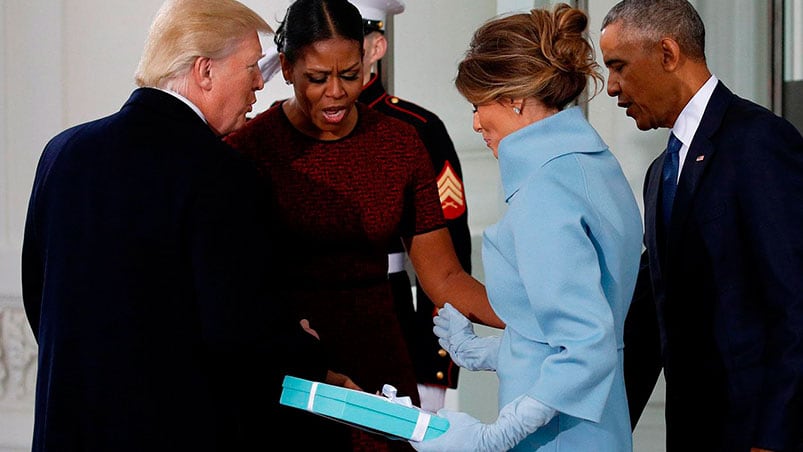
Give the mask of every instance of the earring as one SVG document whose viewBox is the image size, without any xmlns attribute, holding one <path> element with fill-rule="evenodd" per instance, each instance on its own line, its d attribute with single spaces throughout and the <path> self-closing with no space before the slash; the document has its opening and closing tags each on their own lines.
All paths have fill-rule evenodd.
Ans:
<svg viewBox="0 0 803 452">
<path fill-rule="evenodd" d="M 285 80 L 285 84 L 289 86 L 290 85 L 292 85 L 292 81 L 290 80 Z"/>
<path fill-rule="evenodd" d="M 518 107 L 513 107 L 513 110 L 515 114 L 520 115 L 521 115 L 521 109 Z"/>
</svg>

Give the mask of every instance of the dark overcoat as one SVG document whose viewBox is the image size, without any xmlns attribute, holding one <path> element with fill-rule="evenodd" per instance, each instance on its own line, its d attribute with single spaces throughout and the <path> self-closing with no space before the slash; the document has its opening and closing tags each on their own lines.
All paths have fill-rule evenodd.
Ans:
<svg viewBox="0 0 803 452">
<path fill-rule="evenodd" d="M 33 451 L 196 451 L 255 450 L 273 435 L 269 415 L 277 406 L 284 372 L 321 380 L 325 375 L 324 362 L 316 355 L 315 340 L 303 331 L 271 286 L 271 253 L 263 189 L 253 165 L 223 143 L 188 105 L 168 93 L 144 87 L 135 91 L 118 113 L 67 130 L 49 141 L 36 171 L 25 229 L 22 264 L 23 296 L 26 313 L 39 347 Z"/>
</svg>

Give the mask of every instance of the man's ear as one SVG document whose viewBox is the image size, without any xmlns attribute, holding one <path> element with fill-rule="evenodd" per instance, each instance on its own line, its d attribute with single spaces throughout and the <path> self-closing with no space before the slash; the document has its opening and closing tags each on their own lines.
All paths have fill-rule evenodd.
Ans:
<svg viewBox="0 0 803 452">
<path fill-rule="evenodd" d="M 212 83 L 211 71 L 212 61 L 209 57 L 197 57 L 192 68 L 192 76 L 198 86 L 205 90 L 211 89 Z"/>
<path fill-rule="evenodd" d="M 663 38 L 660 42 L 662 57 L 662 65 L 667 72 L 672 72 L 676 70 L 679 64 L 681 57 L 681 51 L 677 42 L 671 38 Z"/>
<path fill-rule="evenodd" d="M 384 35 L 379 32 L 373 32 L 373 35 L 367 40 L 367 45 L 365 49 L 366 54 L 369 58 L 366 64 L 371 65 L 382 59 L 386 55 L 388 43 Z"/>
</svg>

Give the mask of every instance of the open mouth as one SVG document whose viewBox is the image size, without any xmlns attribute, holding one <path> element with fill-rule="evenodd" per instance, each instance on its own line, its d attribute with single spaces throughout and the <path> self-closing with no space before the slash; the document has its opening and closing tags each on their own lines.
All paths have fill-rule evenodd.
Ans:
<svg viewBox="0 0 803 452">
<path fill-rule="evenodd" d="M 347 109 L 340 107 L 335 108 L 327 108 L 322 110 L 322 114 L 326 122 L 334 124 L 341 122 L 346 115 Z"/>
</svg>

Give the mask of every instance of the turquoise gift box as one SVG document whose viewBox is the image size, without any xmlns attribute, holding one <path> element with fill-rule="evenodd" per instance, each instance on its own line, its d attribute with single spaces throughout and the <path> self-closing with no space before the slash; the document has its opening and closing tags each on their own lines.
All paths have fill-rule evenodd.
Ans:
<svg viewBox="0 0 803 452">
<path fill-rule="evenodd" d="M 419 441 L 438 437 L 448 429 L 449 423 L 447 419 L 411 406 L 396 403 L 386 397 L 285 375 L 280 401 L 284 405 L 308 411 L 344 422 L 365 430 L 383 434 L 392 438 Z"/>
</svg>

